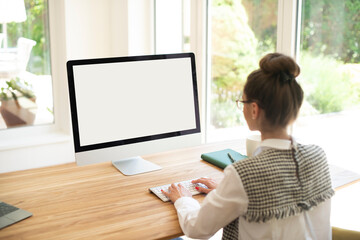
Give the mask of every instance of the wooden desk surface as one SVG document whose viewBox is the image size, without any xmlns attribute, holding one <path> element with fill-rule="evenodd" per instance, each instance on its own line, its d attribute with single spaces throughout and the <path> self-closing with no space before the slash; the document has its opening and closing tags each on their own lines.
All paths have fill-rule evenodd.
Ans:
<svg viewBox="0 0 360 240">
<path fill-rule="evenodd" d="M 144 158 L 161 166 L 162 170 L 131 176 L 125 176 L 109 163 L 105 163 L 83 166 L 79 167 L 74 163 L 31 170 L 0 174 L 0 200 L 24 209 L 33 213 L 32 217 L 0 230 L 0 239 L 155 239 L 167 239 L 183 235 L 179 225 L 175 209 L 171 202 L 164 203 L 154 195 L 149 192 L 147 188 L 188 179 L 206 176 L 221 180 L 223 176 L 222 170 L 200 159 L 201 153 L 230 148 L 244 153 L 244 142 L 235 141 L 218 144 L 209 144 L 192 148 L 145 156 Z M 202 201 L 204 195 L 199 195 L 194 198 Z"/>
</svg>

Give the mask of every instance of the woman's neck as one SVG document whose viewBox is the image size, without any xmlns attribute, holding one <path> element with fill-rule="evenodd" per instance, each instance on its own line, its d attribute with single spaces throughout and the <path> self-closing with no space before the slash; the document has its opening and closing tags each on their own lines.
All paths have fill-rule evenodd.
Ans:
<svg viewBox="0 0 360 240">
<path fill-rule="evenodd" d="M 261 137 L 262 141 L 266 139 L 278 139 L 291 140 L 291 136 L 288 134 L 287 129 L 275 129 L 271 131 L 260 131 L 261 133 Z"/>
</svg>

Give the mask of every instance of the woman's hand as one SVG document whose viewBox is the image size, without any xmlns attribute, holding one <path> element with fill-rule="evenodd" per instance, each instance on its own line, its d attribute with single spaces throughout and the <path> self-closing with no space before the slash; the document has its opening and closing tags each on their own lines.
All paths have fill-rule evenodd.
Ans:
<svg viewBox="0 0 360 240">
<path fill-rule="evenodd" d="M 162 193 L 167 197 L 174 203 L 176 200 L 182 197 L 192 197 L 192 196 L 191 192 L 182 185 L 180 184 L 176 185 L 173 183 L 168 189 L 168 191 L 163 191 L 162 189 Z"/>
<path fill-rule="evenodd" d="M 207 186 L 207 188 L 200 187 L 196 187 L 196 188 L 199 192 L 206 193 L 206 194 L 215 189 L 217 189 L 216 188 L 218 184 L 214 179 L 208 178 L 199 178 L 201 179 L 193 180 L 192 182 L 193 184 L 200 183 L 201 183 Z"/>
<path fill-rule="evenodd" d="M 171 184 L 167 191 L 162 191 L 163 194 L 170 199 L 173 203 L 178 199 L 182 197 L 192 197 L 192 196 L 191 192 L 182 185 L 180 184 Z M 201 186 L 196 187 L 196 188 L 199 192 L 206 193 L 206 194 L 213 190 L 217 187 L 218 183 L 213 179 L 209 178 L 201 178 L 192 181 L 193 184 L 200 183 L 204 184 L 208 188 L 199 187 Z"/>
</svg>

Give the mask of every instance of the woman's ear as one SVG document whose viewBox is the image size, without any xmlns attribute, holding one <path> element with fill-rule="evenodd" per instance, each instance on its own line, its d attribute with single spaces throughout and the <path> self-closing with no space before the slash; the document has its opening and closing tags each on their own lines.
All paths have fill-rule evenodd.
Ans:
<svg viewBox="0 0 360 240">
<path fill-rule="evenodd" d="M 256 102 L 252 102 L 251 105 L 251 118 L 254 120 L 258 118 L 260 113 L 260 109 L 257 103 Z"/>
</svg>

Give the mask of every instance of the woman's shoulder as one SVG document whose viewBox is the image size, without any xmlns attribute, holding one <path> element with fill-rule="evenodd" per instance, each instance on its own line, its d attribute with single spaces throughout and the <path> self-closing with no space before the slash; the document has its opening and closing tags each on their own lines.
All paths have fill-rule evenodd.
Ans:
<svg viewBox="0 0 360 240">
<path fill-rule="evenodd" d="M 302 155 L 315 156 L 321 156 L 326 157 L 326 155 L 324 149 L 318 145 L 314 144 L 301 144 L 297 143 L 294 148 L 295 148 L 295 152 L 298 153 L 298 152 L 302 154 Z"/>
<path fill-rule="evenodd" d="M 308 144 L 296 143 L 295 145 L 295 149 L 296 147 L 298 148 L 308 150 L 312 150 L 323 151 L 322 147 L 318 146 L 320 145 L 312 144 Z"/>
<path fill-rule="evenodd" d="M 289 157 L 291 153 L 290 149 L 289 151 L 280 152 L 275 149 L 267 149 L 258 154 L 258 155 L 250 157 L 234 163 L 231 165 L 238 171 L 246 171 L 249 169 L 260 169 L 264 168 L 265 165 L 269 164 L 273 164 L 275 159 L 283 158 L 282 157 L 283 153 L 284 154 Z"/>
</svg>

